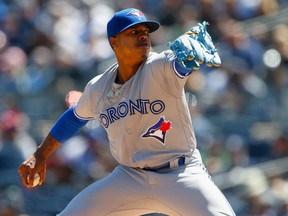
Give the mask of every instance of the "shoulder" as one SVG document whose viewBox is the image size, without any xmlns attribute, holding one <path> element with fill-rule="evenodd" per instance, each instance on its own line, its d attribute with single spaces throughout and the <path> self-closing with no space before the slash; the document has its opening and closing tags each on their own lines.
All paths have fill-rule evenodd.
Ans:
<svg viewBox="0 0 288 216">
<path fill-rule="evenodd" d="M 170 50 L 166 50 L 159 53 L 153 52 L 151 52 L 146 61 L 146 65 L 154 70 L 158 73 L 159 71 L 163 71 L 170 70 L 173 68 L 173 64 L 172 63 L 175 59 L 175 57 L 172 51 Z"/>
<path fill-rule="evenodd" d="M 96 84 L 97 82 L 98 81 L 99 81 L 104 74 L 99 74 L 101 75 L 98 75 L 91 79 L 88 83 L 88 85 L 90 85 L 91 86 Z"/>
<path fill-rule="evenodd" d="M 152 62 L 158 59 L 168 59 L 172 58 L 173 59 L 175 58 L 174 53 L 170 50 L 166 50 L 159 53 L 155 52 L 150 52 L 149 56 L 147 60 L 148 62 L 151 61 L 149 62 L 153 61 Z"/>
<path fill-rule="evenodd" d="M 153 52 L 152 51 L 147 59 L 146 63 L 149 64 L 161 65 L 162 64 L 170 64 L 175 58 L 174 53 L 170 50 L 166 50 L 159 53 Z"/>
</svg>

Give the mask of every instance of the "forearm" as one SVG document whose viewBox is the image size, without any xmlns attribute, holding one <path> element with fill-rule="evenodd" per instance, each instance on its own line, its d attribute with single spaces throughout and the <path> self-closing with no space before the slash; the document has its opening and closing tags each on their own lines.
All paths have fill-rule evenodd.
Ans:
<svg viewBox="0 0 288 216">
<path fill-rule="evenodd" d="M 49 133 L 42 143 L 37 149 L 34 155 L 43 158 L 47 159 L 61 144 L 74 135 L 88 122 L 88 120 L 84 120 L 77 118 L 77 117 L 74 113 L 72 107 L 62 114 L 62 115 L 54 125 Z"/>
<path fill-rule="evenodd" d="M 50 132 L 50 133 L 59 143 L 63 143 L 64 142 L 73 136 L 83 127 L 87 124 L 88 120 L 84 120 L 80 118 L 74 113 L 73 108 L 74 107 L 70 107 L 69 109 L 64 112 L 51 129 Z"/>
<path fill-rule="evenodd" d="M 77 117 L 75 113 L 73 112 L 73 108 L 70 108 L 66 111 L 65 111 L 52 128 L 50 132 L 43 141 L 32 156 L 27 159 L 19 166 L 18 171 L 20 174 L 23 184 L 28 187 L 33 187 L 33 183 L 35 174 L 38 173 L 40 177 L 39 184 L 40 185 L 45 181 L 46 175 L 46 162 L 48 158 L 61 144 L 74 135 L 89 121 L 87 120 L 83 120 Z"/>
<path fill-rule="evenodd" d="M 57 141 L 51 133 L 49 133 L 46 138 L 45 138 L 41 144 L 37 149 L 34 154 L 34 155 L 36 158 L 41 157 L 41 158 L 46 160 L 61 144 L 61 143 Z"/>
</svg>

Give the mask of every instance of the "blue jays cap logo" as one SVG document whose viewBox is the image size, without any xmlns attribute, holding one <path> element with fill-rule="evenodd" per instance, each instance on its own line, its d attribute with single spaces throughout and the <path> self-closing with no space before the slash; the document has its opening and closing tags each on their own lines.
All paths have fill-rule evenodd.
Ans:
<svg viewBox="0 0 288 216">
<path fill-rule="evenodd" d="M 128 28 L 137 24 L 146 24 L 149 29 L 150 34 L 151 33 L 155 31 L 159 28 L 160 24 L 161 23 L 151 20 L 147 20 L 144 14 L 140 10 L 133 8 L 129 8 L 122 10 L 115 13 L 114 15 L 110 20 L 107 25 L 107 33 L 108 39 L 115 36 Z"/>
<path fill-rule="evenodd" d="M 160 118 L 158 122 L 157 122 L 146 131 L 147 132 L 142 135 L 143 138 L 149 138 L 147 137 L 155 138 L 160 141 L 164 146 L 165 144 L 165 140 L 166 134 L 171 128 L 171 122 L 165 120 L 164 116 Z"/>
<path fill-rule="evenodd" d="M 144 18 L 144 15 L 141 11 L 134 9 L 130 11 L 127 15 L 131 15 L 135 16 L 140 20 L 143 16 Z"/>
</svg>

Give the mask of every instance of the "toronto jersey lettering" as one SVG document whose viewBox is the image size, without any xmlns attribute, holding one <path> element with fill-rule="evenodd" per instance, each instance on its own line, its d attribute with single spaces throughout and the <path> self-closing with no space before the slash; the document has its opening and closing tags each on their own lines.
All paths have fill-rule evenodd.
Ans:
<svg viewBox="0 0 288 216">
<path fill-rule="evenodd" d="M 155 115 L 159 114 L 163 112 L 165 108 L 164 102 L 160 100 L 153 101 L 151 102 L 150 100 L 146 99 L 138 99 L 134 102 L 130 100 L 128 101 L 130 102 L 123 102 L 119 103 L 117 107 L 111 107 L 107 109 L 105 113 L 100 114 L 100 121 L 105 128 L 108 128 L 111 123 L 125 117 L 127 115 L 135 115 L 136 111 L 138 113 L 145 114 L 149 114 L 151 113 Z"/>
</svg>

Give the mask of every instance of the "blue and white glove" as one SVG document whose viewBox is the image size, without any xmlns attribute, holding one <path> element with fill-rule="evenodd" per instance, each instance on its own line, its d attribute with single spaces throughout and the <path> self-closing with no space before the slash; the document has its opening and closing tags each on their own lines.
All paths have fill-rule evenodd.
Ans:
<svg viewBox="0 0 288 216">
<path fill-rule="evenodd" d="M 179 65 L 188 70 L 199 70 L 201 64 L 204 63 L 209 67 L 213 66 L 218 67 L 221 65 L 221 60 L 214 45 L 211 37 L 206 29 L 209 22 L 204 21 L 203 23 L 198 23 L 198 25 L 191 28 L 189 31 L 182 35 L 172 42 L 169 43 L 169 47 L 173 52 Z"/>
</svg>

